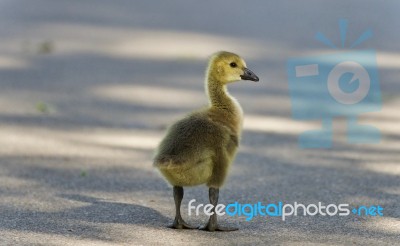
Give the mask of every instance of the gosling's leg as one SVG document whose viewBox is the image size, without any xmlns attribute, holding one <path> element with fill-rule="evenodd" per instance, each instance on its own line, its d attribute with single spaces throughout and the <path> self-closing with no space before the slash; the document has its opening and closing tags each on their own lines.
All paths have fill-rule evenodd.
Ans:
<svg viewBox="0 0 400 246">
<path fill-rule="evenodd" d="M 213 187 L 209 188 L 209 197 L 210 203 L 214 206 L 212 210 L 211 211 L 215 213 L 211 215 L 207 224 L 207 225 L 199 229 L 202 229 L 200 230 L 213 231 L 234 231 L 239 229 L 237 228 L 231 228 L 219 226 L 217 222 L 217 215 L 215 212 L 215 208 L 217 205 L 218 204 L 219 190 L 218 188 L 211 188 Z"/>
<path fill-rule="evenodd" d="M 192 226 L 188 224 L 182 219 L 180 211 L 181 204 L 182 198 L 183 200 L 184 191 L 182 187 L 180 186 L 174 186 L 173 189 L 173 193 L 175 204 L 176 210 L 176 214 L 175 219 L 173 223 L 170 227 L 170 228 L 177 229 L 198 229 L 198 227 Z"/>
</svg>

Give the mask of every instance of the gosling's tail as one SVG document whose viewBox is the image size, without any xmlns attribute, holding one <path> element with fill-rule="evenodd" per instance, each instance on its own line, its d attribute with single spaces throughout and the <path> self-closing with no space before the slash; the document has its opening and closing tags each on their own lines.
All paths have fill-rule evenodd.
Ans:
<svg viewBox="0 0 400 246">
<path fill-rule="evenodd" d="M 172 156 L 165 156 L 163 157 L 155 158 L 153 162 L 153 166 L 160 169 L 169 169 L 181 167 L 184 163 L 182 160 L 178 160 L 176 157 Z"/>
</svg>

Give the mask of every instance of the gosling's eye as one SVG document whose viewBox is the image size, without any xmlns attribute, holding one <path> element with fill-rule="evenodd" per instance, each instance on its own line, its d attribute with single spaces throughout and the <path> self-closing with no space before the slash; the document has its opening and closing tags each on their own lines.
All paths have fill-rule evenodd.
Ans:
<svg viewBox="0 0 400 246">
<path fill-rule="evenodd" d="M 237 67 L 237 64 L 235 62 L 231 62 L 233 63 L 230 63 L 230 66 L 233 68 Z"/>
</svg>

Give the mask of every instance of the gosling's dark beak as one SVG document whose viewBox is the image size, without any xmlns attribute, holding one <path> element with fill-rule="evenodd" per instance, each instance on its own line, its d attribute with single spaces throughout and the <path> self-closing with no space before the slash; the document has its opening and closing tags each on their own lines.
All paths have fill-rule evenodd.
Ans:
<svg viewBox="0 0 400 246">
<path fill-rule="evenodd" d="M 241 79 L 244 80 L 248 80 L 255 81 L 255 82 L 259 81 L 259 79 L 252 71 L 247 68 L 244 68 L 244 73 L 245 74 L 241 75 Z"/>
</svg>

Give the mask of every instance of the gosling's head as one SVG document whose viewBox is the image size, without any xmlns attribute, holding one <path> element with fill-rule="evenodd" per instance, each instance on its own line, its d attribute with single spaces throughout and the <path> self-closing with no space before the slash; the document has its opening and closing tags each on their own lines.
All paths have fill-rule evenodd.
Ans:
<svg viewBox="0 0 400 246">
<path fill-rule="evenodd" d="M 246 63 L 241 57 L 236 54 L 224 51 L 213 54 L 210 60 L 209 65 L 207 70 L 208 76 L 220 82 L 225 84 L 241 80 L 249 80 L 257 82 L 259 79 L 251 70 L 246 67 Z"/>
</svg>

